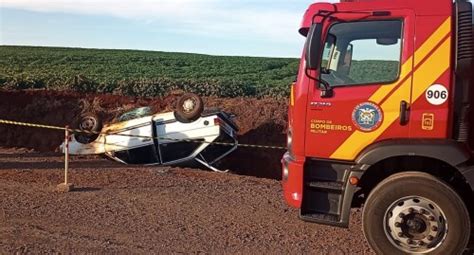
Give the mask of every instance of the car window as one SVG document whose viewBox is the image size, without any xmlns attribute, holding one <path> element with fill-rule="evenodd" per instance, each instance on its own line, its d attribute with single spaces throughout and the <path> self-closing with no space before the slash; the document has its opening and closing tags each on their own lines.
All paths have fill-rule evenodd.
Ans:
<svg viewBox="0 0 474 255">
<path fill-rule="evenodd" d="M 400 68 L 402 33 L 402 22 L 397 20 L 392 21 L 371 21 L 339 23 L 332 26 L 329 31 L 329 35 L 324 48 L 321 70 L 323 80 L 327 81 L 332 86 L 340 86 L 370 84 L 379 84 L 388 83 L 398 80 Z"/>
</svg>

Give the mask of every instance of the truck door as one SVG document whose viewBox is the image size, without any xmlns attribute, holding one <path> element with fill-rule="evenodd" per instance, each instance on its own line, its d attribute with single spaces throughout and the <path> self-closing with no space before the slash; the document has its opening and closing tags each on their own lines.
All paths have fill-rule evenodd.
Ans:
<svg viewBox="0 0 474 255">
<path fill-rule="evenodd" d="M 406 113 L 410 103 L 412 80 L 411 73 L 413 62 L 414 17 L 409 11 L 405 12 L 392 12 L 391 18 L 382 19 L 348 20 L 331 24 L 328 29 L 322 58 L 321 79 L 330 84 L 334 95 L 327 97 L 322 96 L 318 81 L 311 80 L 308 93 L 307 122 L 305 150 L 309 157 L 352 161 L 367 146 L 383 139 L 408 137 L 409 133 L 408 123 L 410 118 Z"/>
</svg>

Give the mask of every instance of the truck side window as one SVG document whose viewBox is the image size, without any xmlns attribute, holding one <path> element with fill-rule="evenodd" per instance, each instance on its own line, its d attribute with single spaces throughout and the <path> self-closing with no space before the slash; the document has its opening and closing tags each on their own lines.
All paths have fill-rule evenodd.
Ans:
<svg viewBox="0 0 474 255">
<path fill-rule="evenodd" d="M 332 86 L 340 86 L 390 83 L 396 81 L 399 77 L 401 57 L 402 27 L 402 21 L 398 20 L 392 20 L 388 21 L 367 21 L 338 23 L 332 26 L 329 31 L 329 35 L 324 48 L 321 70 L 322 78 Z"/>
</svg>

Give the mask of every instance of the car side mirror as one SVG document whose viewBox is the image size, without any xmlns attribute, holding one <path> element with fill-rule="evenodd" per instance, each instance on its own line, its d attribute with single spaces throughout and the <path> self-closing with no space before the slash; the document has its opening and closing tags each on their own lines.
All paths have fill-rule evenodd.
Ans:
<svg viewBox="0 0 474 255">
<path fill-rule="evenodd" d="M 318 70 L 320 67 L 321 52 L 322 44 L 321 40 L 322 28 L 322 24 L 320 23 L 314 23 L 311 27 L 309 31 L 307 36 L 306 47 L 306 54 L 305 58 L 306 62 L 306 68 L 312 70 Z"/>
</svg>

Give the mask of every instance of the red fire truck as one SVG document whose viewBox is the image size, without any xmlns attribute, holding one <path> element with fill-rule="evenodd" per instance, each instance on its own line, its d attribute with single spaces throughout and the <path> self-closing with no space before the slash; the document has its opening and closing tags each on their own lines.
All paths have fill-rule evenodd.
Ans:
<svg viewBox="0 0 474 255">
<path fill-rule="evenodd" d="M 284 196 L 289 205 L 300 208 L 300 218 L 306 221 L 348 227 L 351 206 L 363 205 L 363 231 L 371 247 L 379 254 L 417 253 L 422 254 L 459 254 L 468 246 L 473 216 L 474 162 L 474 137 L 469 137 L 474 115 L 471 105 L 474 93 L 473 64 L 474 54 L 472 4 L 466 0 L 435 0 L 347 0 L 340 3 L 314 3 L 306 12 L 299 32 L 307 38 L 296 83 L 292 84 L 289 111 L 288 150 L 282 160 L 282 173 Z"/>
</svg>

